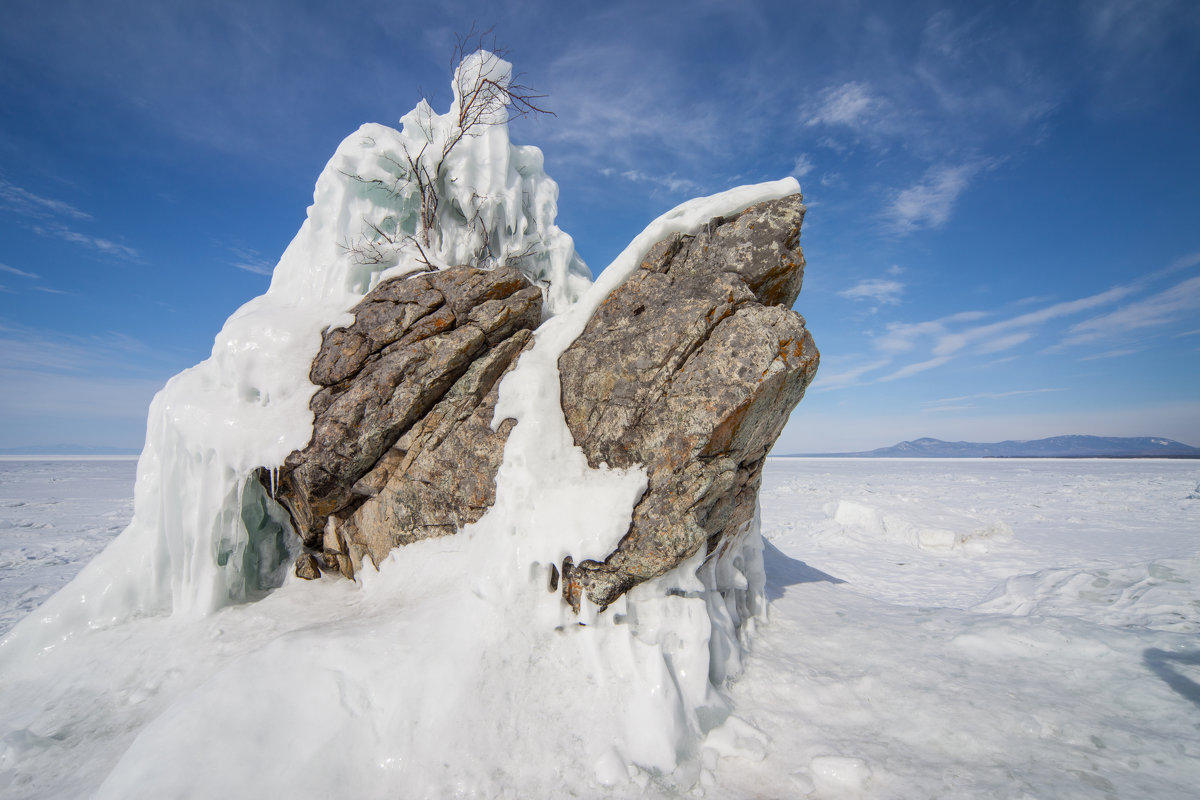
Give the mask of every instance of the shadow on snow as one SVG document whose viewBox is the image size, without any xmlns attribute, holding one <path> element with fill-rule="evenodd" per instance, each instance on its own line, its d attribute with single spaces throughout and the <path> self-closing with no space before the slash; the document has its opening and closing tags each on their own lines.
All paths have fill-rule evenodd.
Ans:
<svg viewBox="0 0 1200 800">
<path fill-rule="evenodd" d="M 769 601 L 775 601 L 784 595 L 786 587 L 806 583 L 816 582 L 845 583 L 845 581 L 823 572 L 785 554 L 768 541 L 764 541 L 764 565 L 766 577 L 766 594 Z"/>
</svg>

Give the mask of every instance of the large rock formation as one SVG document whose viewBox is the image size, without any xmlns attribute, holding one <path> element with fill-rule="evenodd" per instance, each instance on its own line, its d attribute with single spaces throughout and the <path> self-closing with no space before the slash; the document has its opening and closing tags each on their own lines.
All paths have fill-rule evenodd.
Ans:
<svg viewBox="0 0 1200 800">
<path fill-rule="evenodd" d="M 638 270 L 610 294 L 560 361 L 562 407 L 572 434 L 592 465 L 645 466 L 649 482 L 622 543 L 603 562 L 563 563 L 560 591 L 576 609 L 585 594 L 601 607 L 641 582 L 664 573 L 703 548 L 715 553 L 741 531 L 753 516 L 764 458 L 816 372 L 819 356 L 801 316 L 789 309 L 800 290 L 805 262 L 798 243 L 804 210 L 799 194 L 753 206 L 734 217 L 713 219 L 695 236 L 673 236 L 653 246 Z M 320 569 L 351 575 L 366 556 L 377 564 L 394 548 L 423 538 L 450 534 L 479 518 L 494 501 L 494 480 L 512 422 L 491 428 L 499 380 L 529 343 L 540 316 L 540 294 L 514 269 L 487 271 L 461 267 L 381 284 L 356 307 L 353 326 L 327 331 L 310 376 L 321 389 L 311 402 L 316 418 L 311 444 L 290 455 L 280 473 L 278 497 L 290 513 L 307 549 L 296 566 L 300 574 L 314 578 Z"/>
<path fill-rule="evenodd" d="M 511 266 L 490 271 L 461 267 L 386 282 L 373 289 L 353 311 L 356 320 L 350 327 L 327 330 L 309 377 L 320 388 L 310 403 L 315 416 L 313 437 L 305 449 L 291 453 L 279 472 L 277 498 L 289 512 L 307 550 L 296 567 L 301 575 L 315 578 L 317 566 L 350 576 L 366 554 L 377 564 L 395 547 L 419 539 L 451 533 L 479 517 L 494 499 L 494 479 L 511 422 L 493 432 L 490 427 L 497 380 L 530 341 L 541 316 L 541 292 Z"/>
<path fill-rule="evenodd" d="M 753 518 L 764 459 L 814 375 L 820 358 L 802 317 L 790 309 L 802 286 L 804 260 L 799 241 L 804 209 L 799 194 L 751 207 L 732 219 L 713 219 L 697 236 L 675 236 L 652 247 L 638 270 L 599 307 L 587 327 L 560 359 L 563 410 L 574 438 L 594 467 L 601 461 L 615 467 L 646 465 L 649 486 L 634 512 L 631 529 L 606 561 L 564 565 L 564 596 L 576 607 L 582 592 L 602 607 L 633 586 L 667 571 L 704 546 L 713 554 Z"/>
</svg>

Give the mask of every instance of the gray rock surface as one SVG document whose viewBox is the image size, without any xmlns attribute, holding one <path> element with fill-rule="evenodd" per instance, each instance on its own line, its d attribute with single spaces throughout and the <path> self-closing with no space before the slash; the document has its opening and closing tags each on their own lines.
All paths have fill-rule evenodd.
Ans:
<svg viewBox="0 0 1200 800">
<path fill-rule="evenodd" d="M 614 553 L 602 562 L 566 563 L 562 570 L 564 598 L 577 607 L 583 593 L 601 607 L 642 581 L 663 574 L 703 547 L 714 553 L 753 518 L 764 458 L 815 374 L 820 357 L 800 315 L 790 310 L 802 284 L 804 263 L 799 241 L 804 209 L 799 195 L 753 206 L 731 220 L 714 219 L 696 236 L 675 236 L 654 246 L 635 273 L 610 295 L 559 362 L 564 413 L 575 440 L 594 467 L 603 461 L 612 467 L 646 466 L 649 487 L 634 510 L 632 526 Z"/>
<path fill-rule="evenodd" d="M 447 533 L 479 517 L 494 497 L 492 480 L 508 430 L 490 431 L 490 410 L 481 408 L 499 377 L 531 338 L 531 331 L 541 320 L 541 295 L 515 267 L 484 270 L 462 267 L 382 283 L 355 306 L 352 326 L 327 330 L 309 377 L 320 388 L 309 404 L 315 415 L 313 438 L 304 449 L 290 454 L 280 471 L 276 497 L 288 511 L 307 549 L 325 569 L 351 575 L 365 553 L 377 563 L 394 547 L 419 538 Z M 364 518 L 390 526 L 346 524 L 359 510 Z M 420 492 L 424 501 L 414 506 L 403 499 Z M 465 456 L 471 450 L 485 453 L 478 463 Z M 455 499 L 451 502 L 438 492 L 441 486 Z M 370 500 L 384 509 L 362 509 Z"/>
<path fill-rule="evenodd" d="M 593 466 L 645 466 L 649 486 L 634 510 L 631 527 L 615 551 L 602 562 L 563 563 L 559 585 L 565 600 L 577 609 L 584 595 L 602 607 L 644 580 L 663 574 L 702 548 L 715 553 L 741 531 L 754 514 L 764 458 L 816 372 L 819 355 L 800 315 L 790 310 L 803 281 L 804 259 L 798 243 L 804 210 L 799 194 L 751 207 L 728 219 L 714 219 L 695 236 L 673 236 L 653 247 L 636 272 L 610 295 L 560 360 L 562 408 L 573 436 Z M 462 267 L 381 284 L 356 307 L 353 326 L 327 331 L 310 376 L 321 389 L 310 404 L 317 418 L 309 446 L 290 455 L 281 471 L 278 494 L 306 545 L 296 569 L 303 577 L 315 577 L 317 567 L 351 576 L 367 556 L 377 564 L 396 547 L 427 537 L 447 535 L 478 519 L 494 501 L 495 479 L 512 421 L 491 428 L 499 380 L 526 347 L 540 318 L 540 295 L 514 268 L 485 271 Z"/>
</svg>

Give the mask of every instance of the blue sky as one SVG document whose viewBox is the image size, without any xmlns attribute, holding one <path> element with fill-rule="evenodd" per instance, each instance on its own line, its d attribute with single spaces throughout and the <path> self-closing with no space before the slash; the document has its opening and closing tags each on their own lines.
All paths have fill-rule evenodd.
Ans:
<svg viewBox="0 0 1200 800">
<path fill-rule="evenodd" d="M 107 2 L 6 0 L 0 45 L 0 448 L 45 445 L 140 448 L 149 397 L 170 375 L 205 358 L 226 315 L 268 286 L 268 272 L 302 221 L 319 171 L 340 140 L 368 120 L 393 125 L 423 94 L 444 111 L 455 32 L 494 24 L 497 40 L 557 116 L 515 122 L 513 140 L 540 146 L 561 189 L 559 223 L 597 272 L 652 218 L 689 197 L 790 174 L 800 179 L 810 209 L 802 239 L 810 267 L 799 303 L 824 357 L 819 375 L 775 452 L 864 449 L 922 436 L 990 441 L 1065 434 L 1161 435 L 1200 445 L 1200 7 L 1187 0 L 956 3 L 786 2 L 464 3 Z"/>
</svg>

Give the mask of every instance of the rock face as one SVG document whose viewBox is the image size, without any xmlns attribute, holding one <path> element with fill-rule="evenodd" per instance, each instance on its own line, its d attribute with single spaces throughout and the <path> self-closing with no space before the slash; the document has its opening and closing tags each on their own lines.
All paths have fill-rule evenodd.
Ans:
<svg viewBox="0 0 1200 800">
<path fill-rule="evenodd" d="M 494 499 L 494 477 L 511 422 L 494 432 L 490 429 L 496 382 L 530 341 L 541 316 L 541 294 L 518 270 L 508 267 L 490 271 L 463 267 L 385 282 L 369 293 L 353 311 L 356 320 L 350 327 L 327 330 L 309 377 L 320 389 L 309 404 L 315 415 L 313 438 L 304 450 L 292 452 L 279 472 L 277 498 L 289 512 L 306 548 L 297 570 L 312 575 L 312 559 L 324 569 L 351 575 L 366 554 L 377 564 L 395 547 L 422 538 L 450 533 L 478 518 Z"/>
<path fill-rule="evenodd" d="M 820 358 L 802 317 L 789 309 L 802 287 L 804 260 L 798 243 L 804 210 L 799 194 L 751 207 L 733 219 L 714 219 L 696 236 L 675 236 L 654 246 L 637 271 L 601 305 L 581 335 L 560 359 L 563 410 L 574 438 L 594 467 L 602 461 L 619 468 L 643 463 L 648 471 L 648 489 L 634 511 L 631 528 L 615 552 L 602 563 L 588 561 L 563 567 L 564 595 L 576 608 L 583 593 L 602 607 L 638 583 L 667 571 L 705 546 L 713 554 L 754 516 L 764 459 L 814 375 Z"/>
<path fill-rule="evenodd" d="M 804 262 L 798 241 L 804 210 L 799 194 L 750 207 L 735 217 L 714 219 L 696 236 L 674 236 L 653 246 L 638 270 L 609 296 L 559 362 L 562 406 L 571 433 L 593 466 L 645 466 L 649 482 L 622 543 L 602 562 L 564 563 L 560 571 L 562 596 L 576 609 L 584 596 L 603 607 L 639 583 L 664 573 L 703 548 L 716 553 L 753 518 L 764 458 L 816 372 L 819 356 L 801 316 L 790 310 L 802 285 Z M 494 501 L 495 478 L 512 421 L 491 428 L 499 380 L 529 343 L 540 318 L 540 294 L 513 268 L 486 271 L 462 267 L 381 284 L 356 307 L 353 326 L 327 331 L 310 376 L 321 389 L 310 404 L 317 418 L 309 446 L 290 455 L 280 473 L 278 494 L 306 545 L 296 572 L 310 578 L 320 569 L 350 576 L 366 556 L 377 564 L 395 547 L 425 538 L 450 534 L 479 518 Z"/>
</svg>

